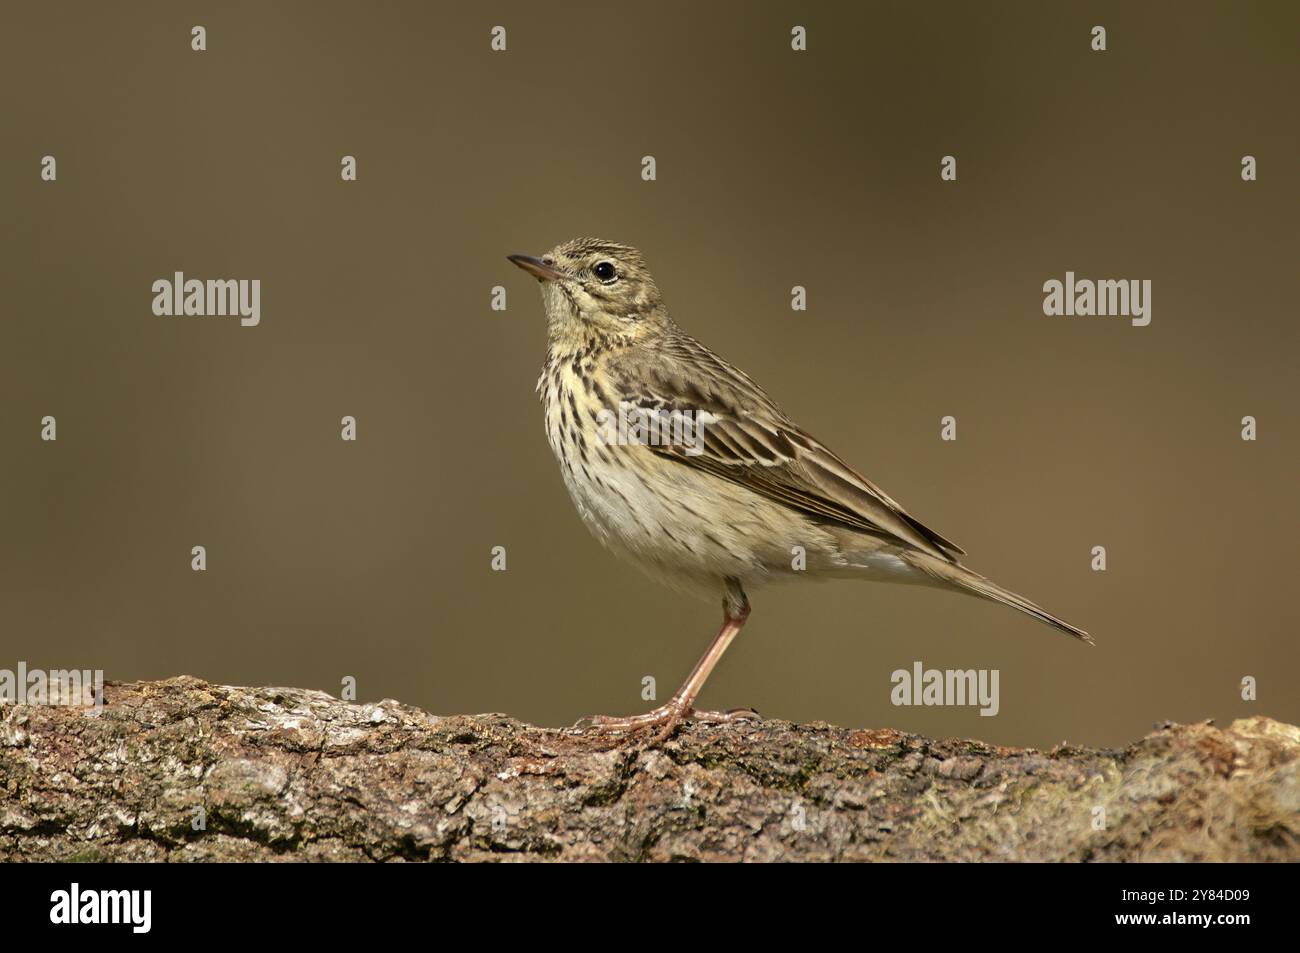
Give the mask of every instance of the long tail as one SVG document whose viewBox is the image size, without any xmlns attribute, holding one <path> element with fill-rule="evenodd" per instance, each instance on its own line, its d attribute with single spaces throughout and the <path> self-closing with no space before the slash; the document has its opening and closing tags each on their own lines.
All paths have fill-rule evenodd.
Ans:
<svg viewBox="0 0 1300 953">
<path fill-rule="evenodd" d="M 953 562 L 949 562 L 923 553 L 907 553 L 906 559 L 944 585 L 1015 608 L 1086 643 L 1095 644 L 1091 636 L 1086 632 L 1052 615 L 1028 599 L 1001 587 L 981 575 Z"/>
</svg>

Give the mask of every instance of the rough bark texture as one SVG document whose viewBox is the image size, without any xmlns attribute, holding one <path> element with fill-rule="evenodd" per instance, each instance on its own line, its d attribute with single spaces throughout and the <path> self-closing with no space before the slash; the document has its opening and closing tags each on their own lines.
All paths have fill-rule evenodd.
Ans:
<svg viewBox="0 0 1300 953">
<path fill-rule="evenodd" d="M 311 690 L 215 686 L 189 677 L 109 686 L 99 715 L 68 707 L 0 707 L 0 858 L 7 860 L 1220 860 L 1300 860 L 1300 729 L 1262 717 L 1238 721 L 1230 727 L 1170 724 L 1121 752 L 1060 747 L 1049 752 L 995 747 L 974 741 L 932 740 L 887 729 L 859 730 L 768 721 L 728 726 L 688 726 L 658 751 L 530 726 L 500 715 L 437 717 L 394 701 L 354 705 Z"/>
</svg>

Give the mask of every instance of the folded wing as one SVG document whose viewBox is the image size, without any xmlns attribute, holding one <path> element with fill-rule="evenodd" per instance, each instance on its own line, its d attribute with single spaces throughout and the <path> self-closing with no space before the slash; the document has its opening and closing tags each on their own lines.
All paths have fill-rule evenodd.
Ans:
<svg viewBox="0 0 1300 953">
<path fill-rule="evenodd" d="M 954 563 L 964 551 L 905 512 L 896 501 L 791 421 L 750 378 L 682 333 L 646 351 L 614 359 L 610 371 L 623 400 L 652 413 L 689 413 L 700 422 L 701 440 L 663 443 L 650 449 L 684 465 L 700 469 L 816 519 L 832 522 Z"/>
</svg>

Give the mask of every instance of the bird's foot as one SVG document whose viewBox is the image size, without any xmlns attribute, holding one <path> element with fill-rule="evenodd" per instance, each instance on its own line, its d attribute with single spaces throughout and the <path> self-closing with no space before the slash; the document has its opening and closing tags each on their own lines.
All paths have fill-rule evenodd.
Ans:
<svg viewBox="0 0 1300 953">
<path fill-rule="evenodd" d="M 657 745 L 669 739 L 683 720 L 712 724 L 724 724 L 739 721 L 760 719 L 758 713 L 752 709 L 734 709 L 723 712 L 695 709 L 675 700 L 642 715 L 620 717 L 597 715 L 582 719 L 573 727 L 603 733 L 635 732 L 646 729 L 659 729 L 650 745 Z"/>
</svg>

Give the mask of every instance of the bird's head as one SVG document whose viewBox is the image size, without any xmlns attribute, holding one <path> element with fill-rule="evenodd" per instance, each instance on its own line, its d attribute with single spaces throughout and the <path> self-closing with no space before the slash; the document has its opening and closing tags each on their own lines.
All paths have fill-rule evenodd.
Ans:
<svg viewBox="0 0 1300 953">
<path fill-rule="evenodd" d="M 661 329 L 668 321 L 657 286 L 646 267 L 641 253 L 633 247 L 600 239 L 578 238 L 561 244 L 539 257 L 510 255 L 509 260 L 538 279 L 552 337 L 583 338 L 606 336 L 636 339 Z"/>
</svg>

